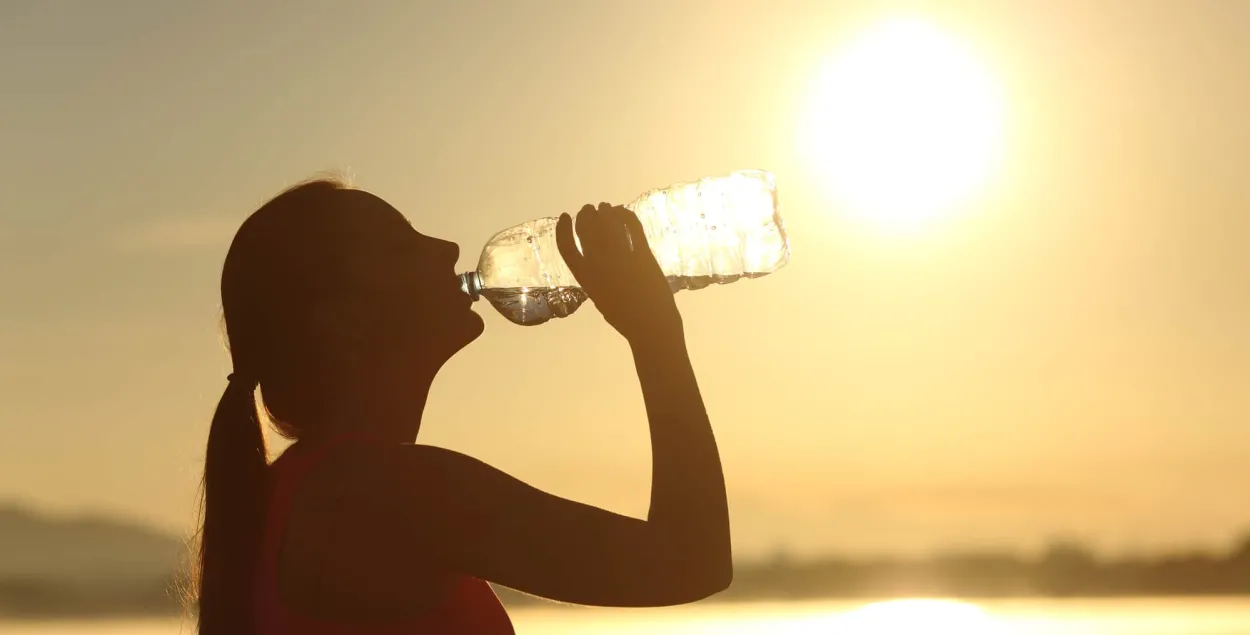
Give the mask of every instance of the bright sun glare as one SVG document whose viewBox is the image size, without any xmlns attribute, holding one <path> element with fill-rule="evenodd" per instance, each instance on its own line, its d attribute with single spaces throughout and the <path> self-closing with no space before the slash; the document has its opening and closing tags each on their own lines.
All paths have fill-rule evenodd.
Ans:
<svg viewBox="0 0 1250 635">
<path fill-rule="evenodd" d="M 839 617 L 830 632 L 840 635 L 906 635 L 927 633 L 969 635 L 989 635 L 999 633 L 991 617 L 976 605 L 960 602 L 940 600 L 895 600 L 872 604 Z"/>
<path fill-rule="evenodd" d="M 818 81 L 807 120 L 800 130 L 800 142 L 807 160 L 841 209 L 888 231 L 912 231 L 956 208 L 985 185 L 998 163 L 1002 143 L 1003 105 L 997 82 L 964 43 L 929 22 L 918 19 L 894 19 L 876 25 L 840 49 Z"/>
</svg>

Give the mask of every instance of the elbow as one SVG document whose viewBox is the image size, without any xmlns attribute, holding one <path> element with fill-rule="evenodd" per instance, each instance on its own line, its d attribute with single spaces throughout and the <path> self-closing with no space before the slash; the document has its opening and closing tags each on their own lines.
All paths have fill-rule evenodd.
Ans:
<svg viewBox="0 0 1250 635">
<path fill-rule="evenodd" d="M 722 541 L 718 541 L 718 545 L 710 555 L 710 567 L 709 565 L 711 595 L 725 591 L 733 582 L 734 574 L 732 547 L 727 535 Z"/>
<path fill-rule="evenodd" d="M 684 568 L 687 575 L 683 587 L 681 603 L 686 603 L 700 601 L 721 593 L 729 588 L 733 580 L 733 567 L 732 558 L 728 550 L 721 553 L 709 554 L 705 557 L 689 560 Z"/>
<path fill-rule="evenodd" d="M 708 599 L 728 589 L 732 581 L 733 575 L 731 569 L 719 570 L 688 577 L 685 582 L 670 601 L 664 604 L 676 605 L 693 603 Z"/>
<path fill-rule="evenodd" d="M 730 554 L 726 553 L 723 557 L 719 558 L 710 568 L 706 586 L 706 597 L 718 594 L 728 589 L 732 583 L 734 576 L 732 558 Z"/>
<path fill-rule="evenodd" d="M 734 569 L 731 557 L 726 557 L 723 569 L 717 580 L 714 593 L 719 593 L 728 589 L 732 584 L 734 577 Z"/>
<path fill-rule="evenodd" d="M 702 585 L 706 592 L 706 596 L 714 595 L 727 589 L 731 584 L 734 578 L 732 551 L 727 543 L 721 547 L 710 551 L 703 560 L 701 569 L 704 573 L 704 584 Z"/>
<path fill-rule="evenodd" d="M 733 581 L 734 573 L 732 551 L 728 540 L 710 540 L 700 537 L 700 539 L 666 542 L 663 547 L 653 550 L 648 558 L 650 575 L 644 576 L 650 580 L 647 585 L 651 593 L 650 606 L 670 606 L 693 603 L 707 599 L 728 589 Z"/>
<path fill-rule="evenodd" d="M 695 601 L 706 599 L 725 591 L 731 586 L 733 579 L 732 567 L 727 567 L 722 571 L 718 571 L 709 576 L 705 582 L 701 585 L 701 591 Z"/>
</svg>

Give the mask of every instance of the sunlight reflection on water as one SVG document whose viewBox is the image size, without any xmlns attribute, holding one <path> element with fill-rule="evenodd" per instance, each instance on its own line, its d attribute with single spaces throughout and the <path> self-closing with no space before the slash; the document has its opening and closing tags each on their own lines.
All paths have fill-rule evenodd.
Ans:
<svg viewBox="0 0 1250 635">
<path fill-rule="evenodd" d="M 912 633 L 966 635 L 1250 635 L 1250 598 L 1198 599 L 1046 600 L 995 601 L 974 603 L 933 600 L 903 600 L 873 603 L 833 602 L 710 604 L 664 609 L 630 610 L 574 608 L 531 608 L 512 611 L 518 635 L 906 635 Z M 192 635 L 193 628 L 176 620 L 45 622 L 0 622 L 0 634 L 9 635 Z"/>
<path fill-rule="evenodd" d="M 1219 599 L 1058 601 L 994 601 L 979 604 L 939 600 L 900 600 L 872 603 L 817 603 L 714 605 L 642 611 L 534 609 L 515 613 L 518 635 L 544 634 L 643 635 L 904 635 L 910 633 L 974 635 L 1250 635 L 1250 598 Z"/>
</svg>

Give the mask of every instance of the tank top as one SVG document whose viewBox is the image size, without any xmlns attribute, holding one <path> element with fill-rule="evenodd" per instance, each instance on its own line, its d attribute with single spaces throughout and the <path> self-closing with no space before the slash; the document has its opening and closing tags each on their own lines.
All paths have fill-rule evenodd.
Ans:
<svg viewBox="0 0 1250 635">
<path fill-rule="evenodd" d="M 494 591 L 487 582 L 468 576 L 460 578 L 445 598 L 434 608 L 418 617 L 399 620 L 356 623 L 308 618 L 297 613 L 280 599 L 278 584 L 279 555 L 295 491 L 299 482 L 330 450 L 348 441 L 361 441 L 360 437 L 342 437 L 324 444 L 311 447 L 291 446 L 270 467 L 269 502 L 256 589 L 256 634 L 262 635 L 515 635 L 511 621 Z"/>
</svg>

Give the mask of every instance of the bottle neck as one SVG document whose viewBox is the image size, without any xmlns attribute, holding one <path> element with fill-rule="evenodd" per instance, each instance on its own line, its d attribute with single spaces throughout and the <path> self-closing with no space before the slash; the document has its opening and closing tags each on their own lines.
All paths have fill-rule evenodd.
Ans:
<svg viewBox="0 0 1250 635">
<path fill-rule="evenodd" d="M 471 271 L 460 274 L 460 287 L 462 292 L 469 296 L 474 301 L 480 300 L 481 285 L 480 278 L 476 271 Z"/>
</svg>

